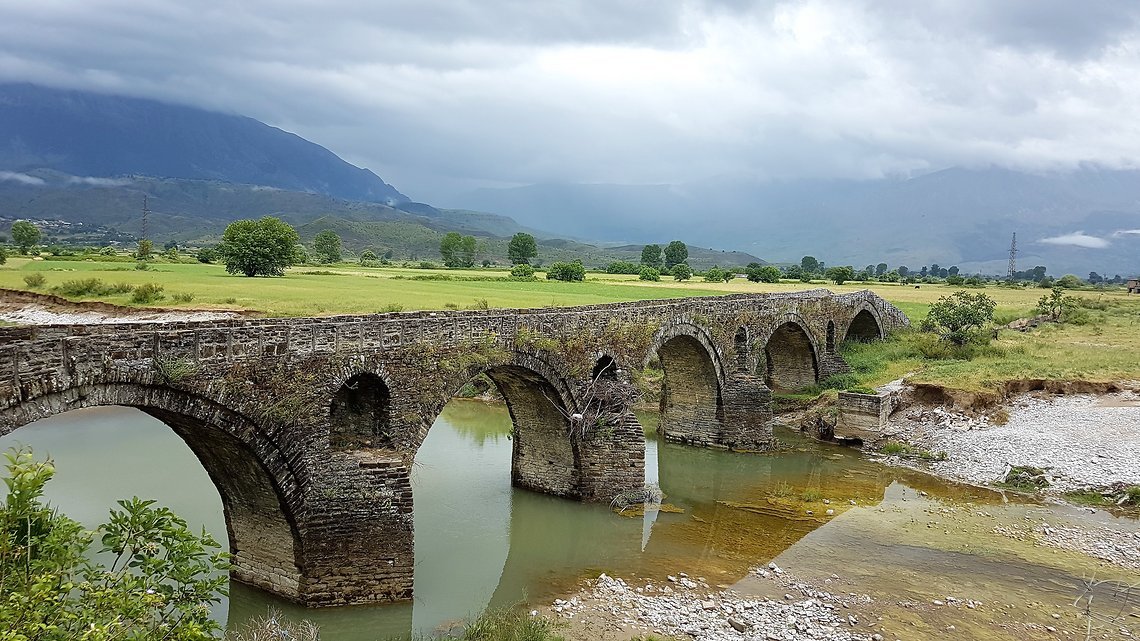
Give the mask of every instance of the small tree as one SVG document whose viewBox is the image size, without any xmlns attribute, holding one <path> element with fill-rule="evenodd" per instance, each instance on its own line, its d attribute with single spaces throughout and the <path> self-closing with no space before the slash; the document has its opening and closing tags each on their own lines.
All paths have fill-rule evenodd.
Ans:
<svg viewBox="0 0 1140 641">
<path fill-rule="evenodd" d="M 656 282 L 660 280 L 660 271 L 651 267 L 642 267 L 639 274 L 639 280 Z"/>
<path fill-rule="evenodd" d="M 676 281 L 685 281 L 690 279 L 693 274 L 692 269 L 685 263 L 681 263 L 674 266 L 671 271 L 672 275 Z"/>
<path fill-rule="evenodd" d="M 1079 287 L 1083 284 L 1080 278 L 1072 274 L 1067 274 L 1055 280 L 1055 286 L 1065 289 L 1074 289 Z"/>
<path fill-rule="evenodd" d="M 217 249 L 229 273 L 249 276 L 283 276 L 285 268 L 295 263 L 298 257 L 296 252 L 299 236 L 293 227 L 275 217 L 265 216 L 258 220 L 239 220 L 229 224 L 223 234 L 223 240 Z"/>
<path fill-rule="evenodd" d="M 757 263 L 750 263 L 747 269 L 746 273 L 748 280 L 755 282 L 778 283 L 783 275 L 777 267 L 770 265 L 761 265 Z"/>
<path fill-rule="evenodd" d="M 1050 294 L 1041 297 L 1038 302 L 1036 309 L 1039 314 L 1048 316 L 1055 321 L 1059 321 L 1068 310 L 1075 308 L 1075 303 L 1072 298 L 1065 296 L 1063 288 L 1059 287 L 1053 287 Z"/>
<path fill-rule="evenodd" d="M 996 305 L 995 301 L 983 293 L 971 294 L 962 290 L 940 298 L 931 307 L 922 324 L 923 330 L 938 332 L 943 339 L 958 345 L 965 344 L 975 337 L 993 318 L 993 313 Z"/>
<path fill-rule="evenodd" d="M 464 236 L 456 232 L 449 232 L 442 239 L 440 245 L 440 252 L 446 266 L 452 268 L 473 268 L 477 249 L 477 240 L 472 236 Z"/>
<path fill-rule="evenodd" d="M 512 237 L 508 244 L 508 257 L 513 264 L 525 264 L 529 263 L 531 259 L 537 256 L 537 245 L 533 236 L 527 233 L 519 232 Z"/>
<path fill-rule="evenodd" d="M 855 279 L 855 274 L 854 269 L 850 266 L 838 266 L 836 267 L 831 267 L 826 270 L 825 275 L 828 279 L 833 281 L 837 285 L 843 285 L 846 281 Z"/>
<path fill-rule="evenodd" d="M 314 251 L 318 259 L 322 263 L 336 263 L 342 261 L 342 241 L 338 234 L 332 230 L 327 229 L 321 231 L 314 237 L 313 246 Z"/>
<path fill-rule="evenodd" d="M 153 255 L 153 242 L 148 239 L 139 239 L 136 250 L 135 258 L 140 261 L 147 260 Z"/>
<path fill-rule="evenodd" d="M 654 244 L 644 245 L 641 256 L 641 264 L 645 266 L 656 268 L 660 268 L 663 264 L 662 255 L 662 250 L 660 245 Z"/>
<path fill-rule="evenodd" d="M 641 269 L 640 265 L 627 261 L 622 261 L 620 260 L 611 262 L 607 267 L 607 273 L 612 274 L 639 274 Z"/>
<path fill-rule="evenodd" d="M 679 264 L 687 262 L 688 257 L 688 253 L 687 245 L 679 240 L 673 240 L 664 249 L 664 265 L 668 270 Z"/>
<path fill-rule="evenodd" d="M 510 274 L 512 278 L 527 279 L 533 279 L 535 271 L 534 267 L 526 263 L 520 263 L 511 268 Z"/>
<path fill-rule="evenodd" d="M 704 272 L 703 279 L 706 282 L 721 282 L 724 278 L 724 274 L 725 270 L 723 270 L 717 266 L 713 266 Z"/>
<path fill-rule="evenodd" d="M 558 261 L 551 263 L 547 270 L 546 276 L 548 280 L 575 281 L 583 281 L 585 277 L 585 270 L 583 264 L 578 260 L 571 262 L 564 262 Z"/>
<path fill-rule="evenodd" d="M 814 256 L 804 256 L 800 262 L 800 266 L 803 271 L 809 274 L 817 273 L 821 269 L 821 264 Z"/>
<path fill-rule="evenodd" d="M 41 231 L 36 225 L 29 221 L 24 220 L 20 220 L 13 223 L 11 227 L 11 234 L 13 242 L 16 244 L 21 254 L 25 255 L 41 240 Z"/>
<path fill-rule="evenodd" d="M 359 263 L 363 266 L 373 266 L 379 263 L 379 260 L 375 252 L 370 249 L 366 249 L 359 255 Z"/>
</svg>

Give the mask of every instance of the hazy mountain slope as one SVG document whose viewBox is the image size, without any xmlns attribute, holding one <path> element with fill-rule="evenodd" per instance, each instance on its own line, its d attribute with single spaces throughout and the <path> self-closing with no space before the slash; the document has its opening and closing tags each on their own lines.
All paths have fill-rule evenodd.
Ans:
<svg viewBox="0 0 1140 641">
<path fill-rule="evenodd" d="M 1066 174 L 1036 175 L 997 169 L 950 169 L 906 180 L 852 181 L 805 181 L 790 183 L 755 183 L 727 180 L 696 182 L 678 186 L 572 185 L 536 185 L 506 190 L 482 189 L 454 199 L 470 207 L 508 215 L 523 224 L 581 237 L 621 238 L 637 243 L 675 236 L 695 243 L 736 248 L 776 261 L 793 261 L 808 253 L 834 264 L 866 265 L 885 261 L 892 265 L 959 264 L 965 268 L 1004 273 L 1011 233 L 1018 232 L 1022 264 L 1047 264 L 1053 272 L 1140 272 L 1140 235 L 1119 232 L 1140 228 L 1140 172 L 1087 169 Z M 1081 231 L 1105 241 L 1101 247 L 1050 244 L 1042 240 Z"/>
<path fill-rule="evenodd" d="M 0 84 L 0 170 L 23 172 L 44 167 L 80 177 L 112 177 L 130 174 L 233 182 L 322 194 L 344 199 L 391 203 L 409 200 L 370 171 L 353 166 L 320 145 L 250 118 L 138 99 L 76 91 L 55 90 L 26 84 Z"/>
</svg>

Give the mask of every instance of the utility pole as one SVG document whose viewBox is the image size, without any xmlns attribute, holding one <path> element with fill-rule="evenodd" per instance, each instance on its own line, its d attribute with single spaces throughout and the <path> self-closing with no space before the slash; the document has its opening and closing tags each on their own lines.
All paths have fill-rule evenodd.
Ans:
<svg viewBox="0 0 1140 641">
<path fill-rule="evenodd" d="M 148 220 L 150 211 L 148 205 L 148 195 L 144 194 L 140 240 L 144 240 L 148 239 L 149 230 L 148 227 Z"/>
<path fill-rule="evenodd" d="M 1016 232 L 1014 232 L 1012 238 L 1009 253 L 1008 271 L 1007 276 L 1010 281 L 1014 280 L 1014 275 L 1016 271 L 1016 257 L 1017 253 Z"/>
</svg>

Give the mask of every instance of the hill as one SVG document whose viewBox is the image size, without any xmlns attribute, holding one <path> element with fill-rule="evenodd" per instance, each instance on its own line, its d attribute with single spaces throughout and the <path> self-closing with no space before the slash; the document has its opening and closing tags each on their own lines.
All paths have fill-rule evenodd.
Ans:
<svg viewBox="0 0 1140 641">
<path fill-rule="evenodd" d="M 51 169 L 83 179 L 137 175 L 231 182 L 325 195 L 337 198 L 393 204 L 410 200 L 370 171 L 349 164 L 324 147 L 251 118 L 133 98 L 45 88 L 27 84 L 0 84 L 0 170 L 20 173 L 38 169 Z"/>
</svg>

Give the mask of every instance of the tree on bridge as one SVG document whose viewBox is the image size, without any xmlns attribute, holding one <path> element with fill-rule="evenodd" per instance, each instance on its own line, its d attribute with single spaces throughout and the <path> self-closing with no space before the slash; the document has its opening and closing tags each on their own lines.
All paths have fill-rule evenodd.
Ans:
<svg viewBox="0 0 1140 641">
<path fill-rule="evenodd" d="M 256 220 L 239 220 L 229 224 L 224 233 L 218 251 L 226 267 L 227 273 L 249 276 L 283 276 L 285 268 L 295 263 L 297 257 L 295 248 L 300 238 L 293 227 L 275 217 L 266 216 Z"/>
</svg>

